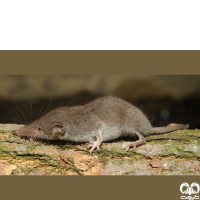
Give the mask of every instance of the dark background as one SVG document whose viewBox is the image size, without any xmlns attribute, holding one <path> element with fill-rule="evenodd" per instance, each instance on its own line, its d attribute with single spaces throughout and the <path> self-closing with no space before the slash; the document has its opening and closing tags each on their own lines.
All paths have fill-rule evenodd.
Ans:
<svg viewBox="0 0 200 200">
<path fill-rule="evenodd" d="M 200 114 L 200 76 L 193 75 L 186 75 L 144 76 L 109 75 L 105 76 L 96 75 L 64 76 L 28 76 L 16 76 L 12 75 L 10 76 L 0 76 L 0 81 L 1 85 L 0 92 L 0 123 L 10 123 L 27 124 L 53 109 L 62 106 L 71 106 L 84 104 L 98 97 L 106 95 L 110 95 L 119 97 L 127 101 L 140 108 L 148 117 L 154 126 L 164 126 L 170 123 L 190 123 L 190 129 L 200 128 L 200 122 L 199 124 Z"/>
</svg>

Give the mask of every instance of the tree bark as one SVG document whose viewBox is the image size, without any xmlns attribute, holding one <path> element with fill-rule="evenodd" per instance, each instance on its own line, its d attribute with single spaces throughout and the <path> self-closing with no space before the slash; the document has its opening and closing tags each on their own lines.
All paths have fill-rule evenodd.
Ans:
<svg viewBox="0 0 200 200">
<path fill-rule="evenodd" d="M 200 130 L 181 130 L 170 133 L 146 137 L 147 142 L 143 145 L 137 147 L 135 153 L 131 149 L 127 152 L 121 148 L 124 141 L 120 140 L 102 144 L 100 153 L 96 149 L 91 155 L 87 147 L 88 143 L 83 144 L 71 143 L 63 141 L 57 141 L 35 140 L 28 138 L 21 138 L 12 133 L 24 125 L 6 124 L 0 124 L 0 175 L 195 175 L 200 174 Z"/>
</svg>

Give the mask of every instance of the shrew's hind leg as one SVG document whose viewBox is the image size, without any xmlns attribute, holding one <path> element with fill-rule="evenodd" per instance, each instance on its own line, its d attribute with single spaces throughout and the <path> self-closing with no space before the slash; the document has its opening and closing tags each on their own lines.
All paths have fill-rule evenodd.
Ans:
<svg viewBox="0 0 200 200">
<path fill-rule="evenodd" d="M 128 151 L 130 147 L 134 147 L 133 148 L 135 152 L 137 146 L 145 143 L 146 141 L 146 140 L 142 134 L 137 131 L 134 132 L 138 135 L 139 139 L 138 141 L 134 142 L 127 142 L 123 143 L 123 144 L 122 148 L 126 150 L 127 151 Z"/>
</svg>

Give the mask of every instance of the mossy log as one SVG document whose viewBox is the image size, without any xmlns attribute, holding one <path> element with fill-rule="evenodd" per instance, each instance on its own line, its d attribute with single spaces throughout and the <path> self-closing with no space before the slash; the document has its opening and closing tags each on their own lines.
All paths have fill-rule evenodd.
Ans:
<svg viewBox="0 0 200 200">
<path fill-rule="evenodd" d="M 21 138 L 12 133 L 24 125 L 6 124 L 0 124 L 0 175 L 195 175 L 200 174 L 200 130 L 181 130 L 169 133 L 158 135 L 154 135 L 146 137 L 147 141 L 144 145 L 138 146 L 135 153 L 131 149 L 127 152 L 122 149 L 123 139 L 107 143 L 102 144 L 100 153 L 96 149 L 91 155 L 87 148 L 87 144 L 80 144 L 61 141 L 55 141 L 35 140 L 28 138 Z"/>
</svg>

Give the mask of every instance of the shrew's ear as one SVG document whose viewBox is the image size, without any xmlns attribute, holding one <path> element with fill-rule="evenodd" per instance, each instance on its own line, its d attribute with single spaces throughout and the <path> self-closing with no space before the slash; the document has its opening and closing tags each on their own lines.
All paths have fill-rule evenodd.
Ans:
<svg viewBox="0 0 200 200">
<path fill-rule="evenodd" d="M 63 136 L 65 132 L 64 126 L 62 124 L 58 123 L 54 123 L 52 126 L 52 134 L 55 136 Z"/>
</svg>

